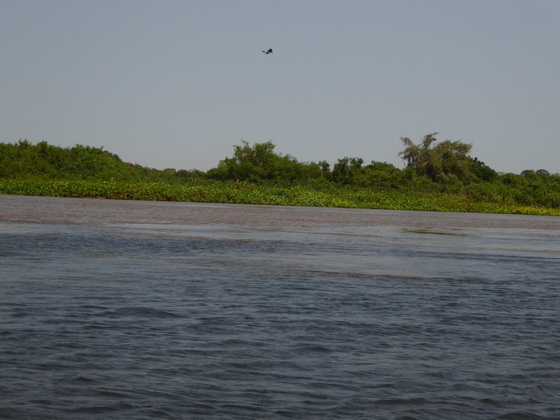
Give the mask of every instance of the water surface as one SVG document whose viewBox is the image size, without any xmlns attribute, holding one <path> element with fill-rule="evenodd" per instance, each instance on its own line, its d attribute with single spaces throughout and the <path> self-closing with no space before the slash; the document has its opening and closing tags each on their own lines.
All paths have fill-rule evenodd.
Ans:
<svg viewBox="0 0 560 420">
<path fill-rule="evenodd" d="M 0 403 L 0 418 L 304 418 L 471 418 L 560 419 L 560 219 L 552 217 L 171 203 L 0 196 Z"/>
</svg>

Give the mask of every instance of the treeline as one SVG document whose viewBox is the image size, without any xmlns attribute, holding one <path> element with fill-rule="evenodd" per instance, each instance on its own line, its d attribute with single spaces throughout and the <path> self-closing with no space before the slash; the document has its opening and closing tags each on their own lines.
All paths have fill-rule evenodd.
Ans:
<svg viewBox="0 0 560 420">
<path fill-rule="evenodd" d="M 51 145 L 44 141 L 34 145 L 25 139 L 14 144 L 0 143 L 0 178 L 19 179 L 92 180 L 119 181 L 151 181 L 174 182 L 179 180 L 202 175 L 202 171 L 178 171 L 174 169 L 158 170 L 122 161 L 117 155 L 99 148 L 79 145 L 69 148 L 64 148 Z"/>
<path fill-rule="evenodd" d="M 244 141 L 241 145 L 235 146 L 233 156 L 222 160 L 219 165 L 204 174 L 206 178 L 222 181 L 239 181 L 255 183 L 275 183 L 281 185 L 305 185 L 317 188 L 324 187 L 365 188 L 377 190 L 406 190 L 412 192 L 427 192 L 461 194 L 468 200 L 498 204 L 533 206 L 552 208 L 560 208 L 560 174 L 551 174 L 545 170 L 526 170 L 519 174 L 500 174 L 477 158 L 470 156 L 472 145 L 457 141 L 446 140 L 438 143 L 436 133 L 427 134 L 417 145 L 408 137 L 401 138 L 404 148 L 399 154 L 406 163 L 406 168 L 400 169 L 389 163 L 373 161 L 367 165 L 361 157 L 342 157 L 332 166 L 326 161 L 303 163 L 291 156 L 278 154 L 274 151 L 275 145 L 271 142 L 250 144 Z"/>
<path fill-rule="evenodd" d="M 159 182 L 178 185 L 205 182 L 221 182 L 239 184 L 273 185 L 284 187 L 302 186 L 318 190 L 331 190 L 352 189 L 376 191 L 403 191 L 415 193 L 459 194 L 469 200 L 488 203 L 556 208 L 560 208 L 560 176 L 541 169 L 524 171 L 520 174 L 500 174 L 476 158 L 470 156 L 472 146 L 463 142 L 447 140 L 439 142 L 436 138 L 437 132 L 426 135 L 417 145 L 409 138 L 401 138 L 403 149 L 399 154 L 406 163 L 405 169 L 400 169 L 389 163 L 373 161 L 367 164 L 360 157 L 343 157 L 332 165 L 327 162 L 299 162 L 294 156 L 278 154 L 272 141 L 250 144 L 244 141 L 239 145 L 234 146 L 233 156 L 225 158 L 214 168 L 207 171 L 175 169 L 158 170 L 122 161 L 118 156 L 100 148 L 79 145 L 69 148 L 62 148 L 43 142 L 34 145 L 25 140 L 12 144 L 0 143 L 0 179 L 86 180 L 137 182 Z"/>
<path fill-rule="evenodd" d="M 343 185 L 350 185 L 360 187 L 397 188 L 414 184 L 439 184 L 443 185 L 464 184 L 486 181 L 495 181 L 499 174 L 477 159 L 469 156 L 471 145 L 460 142 L 445 141 L 437 144 L 436 133 L 426 135 L 419 145 L 414 144 L 409 138 L 401 138 L 406 147 L 400 154 L 407 162 L 407 168 L 402 170 L 389 163 L 373 161 L 367 165 L 361 157 L 345 157 L 340 159 L 332 166 L 326 161 L 302 163 L 289 155 L 275 154 L 275 146 L 271 141 L 264 143 L 257 143 L 252 146 L 247 142 L 235 147 L 233 157 L 222 160 L 217 167 L 208 171 L 205 176 L 209 178 L 224 181 L 228 180 L 258 182 L 322 183 L 327 182 Z"/>
</svg>

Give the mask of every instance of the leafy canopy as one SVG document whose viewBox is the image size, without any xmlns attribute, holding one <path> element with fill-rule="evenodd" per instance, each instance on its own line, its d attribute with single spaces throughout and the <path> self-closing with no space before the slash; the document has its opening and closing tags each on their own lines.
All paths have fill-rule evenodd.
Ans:
<svg viewBox="0 0 560 420">
<path fill-rule="evenodd" d="M 475 177 L 471 170 L 471 165 L 472 159 L 468 156 L 473 145 L 457 141 L 446 140 L 438 143 L 436 137 L 437 133 L 426 134 L 419 144 L 415 144 L 410 138 L 406 137 L 400 138 L 406 148 L 398 154 L 407 162 L 407 167 L 414 169 L 418 175 L 425 176 L 438 183 L 447 184 L 452 184 L 472 181 Z"/>
</svg>

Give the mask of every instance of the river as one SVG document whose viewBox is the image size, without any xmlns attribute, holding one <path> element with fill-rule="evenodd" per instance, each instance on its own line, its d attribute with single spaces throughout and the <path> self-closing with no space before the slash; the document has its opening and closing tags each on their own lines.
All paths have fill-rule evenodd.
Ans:
<svg viewBox="0 0 560 420">
<path fill-rule="evenodd" d="M 15 419 L 291 418 L 412 419 L 559 419 L 560 411 L 560 218 L 531 216 L 125 201 L 13 196 L 0 197 L 0 418 Z"/>
</svg>

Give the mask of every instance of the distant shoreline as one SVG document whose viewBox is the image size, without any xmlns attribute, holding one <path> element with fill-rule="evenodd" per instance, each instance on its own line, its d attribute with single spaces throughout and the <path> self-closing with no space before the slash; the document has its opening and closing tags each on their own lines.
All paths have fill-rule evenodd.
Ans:
<svg viewBox="0 0 560 420">
<path fill-rule="evenodd" d="M 273 205 L 396 210 L 510 214 L 560 216 L 560 209 L 540 206 L 524 206 L 507 201 L 501 202 L 486 201 L 470 196 L 463 191 L 454 193 L 429 191 L 390 190 L 380 190 L 350 187 L 329 188 L 311 187 L 299 185 L 291 186 L 265 185 L 240 182 L 223 182 L 193 181 L 183 184 L 173 184 L 157 182 L 86 181 L 82 180 L 32 180 L 0 179 L 0 194 L 101 199 L 159 201 L 238 204 Z"/>
</svg>

